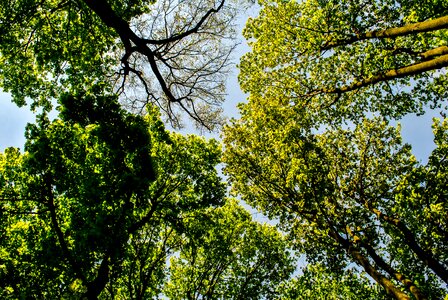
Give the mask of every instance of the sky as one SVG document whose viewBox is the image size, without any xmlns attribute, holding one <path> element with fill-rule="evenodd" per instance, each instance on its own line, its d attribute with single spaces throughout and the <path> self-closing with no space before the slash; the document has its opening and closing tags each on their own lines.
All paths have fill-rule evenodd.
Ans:
<svg viewBox="0 0 448 300">
<path fill-rule="evenodd" d="M 24 132 L 26 124 L 34 121 L 35 117 L 28 107 L 19 108 L 12 102 L 9 94 L 0 91 L 0 152 L 9 146 L 18 147 L 22 149 L 25 142 Z M 431 126 L 433 117 L 441 117 L 437 112 L 431 111 L 423 116 L 418 117 L 410 115 L 400 120 L 402 128 L 402 134 L 404 142 L 409 143 L 413 146 L 413 153 L 421 163 L 425 163 L 432 149 L 434 148 L 433 137 Z M 223 107 L 225 115 L 229 117 L 238 117 L 237 103 L 245 101 L 247 96 L 243 94 L 239 88 L 237 80 L 238 71 L 236 68 L 228 79 L 227 86 L 227 97 Z M 241 43 L 236 50 L 234 55 L 236 64 L 241 55 L 250 50 L 240 34 Z M 248 16 L 255 16 L 256 10 L 251 8 L 245 15 L 238 20 L 240 33 L 244 24 Z M 218 138 L 219 132 L 210 136 Z M 192 133 L 187 130 L 182 133 Z"/>
</svg>

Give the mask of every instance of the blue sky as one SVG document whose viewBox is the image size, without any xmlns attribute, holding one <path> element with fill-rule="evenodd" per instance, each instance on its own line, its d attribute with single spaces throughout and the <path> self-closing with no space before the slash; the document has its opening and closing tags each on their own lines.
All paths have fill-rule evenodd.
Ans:
<svg viewBox="0 0 448 300">
<path fill-rule="evenodd" d="M 8 94 L 4 93 L 0 93 L 0 151 L 3 151 L 7 147 L 11 146 L 18 147 L 22 148 L 25 141 L 24 134 L 24 130 L 27 122 L 31 122 L 34 120 L 34 116 L 32 112 L 26 107 L 19 108 L 17 105 L 11 102 L 11 98 Z"/>
</svg>

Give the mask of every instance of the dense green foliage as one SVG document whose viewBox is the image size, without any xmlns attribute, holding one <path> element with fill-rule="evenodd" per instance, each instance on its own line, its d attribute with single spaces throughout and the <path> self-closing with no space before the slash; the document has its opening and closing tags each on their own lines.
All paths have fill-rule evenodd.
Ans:
<svg viewBox="0 0 448 300">
<path fill-rule="evenodd" d="M 164 283 L 170 278 L 170 282 L 197 281 L 189 272 L 200 270 L 199 261 L 208 272 L 220 272 L 219 276 L 211 274 L 212 279 L 199 281 L 194 292 L 217 294 L 223 300 L 228 293 L 250 293 L 252 298 L 258 298 L 272 291 L 275 284 L 287 278 L 293 269 L 281 236 L 271 226 L 254 223 L 248 213 L 234 201 L 225 205 L 225 188 L 215 168 L 220 159 L 220 148 L 217 142 L 192 135 L 186 137 L 166 131 L 154 110 L 144 118 L 127 113 L 120 108 L 115 96 L 83 95 L 62 97 L 60 119 L 50 121 L 42 115 L 37 125 L 29 125 L 27 132 L 28 139 L 24 155 L 14 148 L 7 148 L 0 161 L 1 237 L 1 281 L 2 297 L 18 298 L 32 295 L 37 298 L 86 297 L 145 299 L 163 294 L 182 295 L 186 293 L 180 284 Z M 222 265 L 219 269 L 210 267 L 216 264 Z M 171 263 L 167 265 L 167 259 L 173 255 Z"/>
<path fill-rule="evenodd" d="M 448 224 L 446 219 L 447 205 L 444 196 L 446 189 L 446 171 L 443 151 L 447 148 L 446 139 L 448 121 L 435 127 L 439 147 L 435 150 L 426 166 L 419 165 L 410 152 L 410 147 L 402 144 L 398 131 L 379 119 L 367 120 L 352 130 L 337 128 L 317 134 L 297 126 L 294 115 L 288 115 L 282 110 L 281 114 L 272 111 L 266 116 L 249 108 L 243 111 L 243 119 L 226 130 L 226 172 L 230 174 L 234 190 L 241 194 L 244 200 L 274 218 L 280 218 L 281 229 L 289 232 L 297 251 L 307 254 L 309 261 L 324 263 L 335 272 L 354 262 L 365 268 L 367 273 L 386 286 L 391 283 L 387 277 L 399 281 L 410 288 L 415 284 L 435 299 L 441 296 L 441 280 L 446 280 L 447 245 L 446 238 Z M 431 271 L 427 258 L 432 259 L 443 268 L 439 280 Z"/>
<path fill-rule="evenodd" d="M 219 114 L 234 36 L 235 1 L 113 0 L 16 0 L 0 4 L 0 88 L 10 93 L 17 104 L 44 108 L 34 124 L 27 125 L 25 149 L 7 148 L 0 156 L 0 297 L 7 299 L 378 299 L 440 299 L 447 296 L 448 272 L 448 162 L 448 120 L 433 120 L 435 148 L 426 163 L 418 162 L 392 122 L 409 113 L 422 113 L 429 107 L 438 109 L 443 117 L 446 113 L 448 50 L 448 1 L 383 0 L 379 1 L 345 0 L 260 0 L 260 15 L 249 19 L 243 32 L 253 50 L 241 57 L 239 81 L 244 92 L 249 94 L 248 102 L 240 105 L 241 118 L 230 123 L 224 130 L 224 156 L 219 142 L 194 135 L 183 135 L 166 131 L 163 120 L 180 127 L 179 112 L 184 112 L 198 124 L 210 129 L 222 122 Z M 223 162 L 233 193 L 271 219 L 277 226 L 257 222 L 237 199 L 227 198 L 227 185 L 219 176 L 218 167 Z M 59 116 L 51 120 L 47 114 L 57 101 Z"/>
<path fill-rule="evenodd" d="M 182 111 L 201 125 L 211 128 L 220 122 L 219 106 L 223 100 L 226 74 L 229 70 L 229 56 L 234 47 L 234 30 L 232 21 L 236 13 L 233 2 L 215 1 L 130 0 L 124 1 L 112 0 L 76 0 L 60 1 L 14 0 L 0 4 L 0 88 L 10 93 L 17 104 L 23 105 L 28 96 L 34 106 L 42 106 L 48 109 L 52 100 L 57 99 L 61 92 L 78 93 L 90 89 L 92 84 L 105 83 L 109 90 L 118 93 L 127 106 L 142 111 L 147 102 L 156 104 L 173 125 L 181 125 L 178 113 Z"/>
<path fill-rule="evenodd" d="M 428 105 L 438 108 L 444 116 L 447 95 L 448 37 L 448 1 L 442 1 L 318 1 L 261 1 L 260 15 L 248 21 L 244 33 L 252 50 L 241 59 L 239 79 L 243 90 L 249 94 L 248 103 L 240 105 L 241 119 L 233 121 L 224 131 L 226 173 L 230 176 L 233 191 L 246 201 L 272 218 L 279 218 L 279 225 L 289 236 L 297 252 L 306 254 L 307 261 L 323 265 L 328 275 L 319 274 L 331 287 L 331 278 L 344 278 L 347 267 L 355 264 L 390 295 L 398 299 L 441 299 L 447 294 L 448 270 L 448 245 L 446 156 L 448 121 L 437 121 L 434 126 L 436 148 L 426 164 L 419 164 L 412 154 L 410 146 L 402 143 L 399 128 L 394 128 L 388 122 L 409 113 L 422 113 Z M 342 297 L 350 298 L 350 290 L 341 289 Z M 298 283 L 306 285 L 306 280 L 297 279 Z"/>
<path fill-rule="evenodd" d="M 243 91 L 250 93 L 252 101 L 261 101 L 260 98 L 269 99 L 295 110 L 308 125 L 318 128 L 323 123 L 332 123 L 347 120 L 356 122 L 368 112 L 375 112 L 388 117 L 398 117 L 410 112 L 423 112 L 426 104 L 437 106 L 443 105 L 447 95 L 445 73 L 436 70 L 448 66 L 447 24 L 448 1 L 416 1 L 402 0 L 360 1 L 356 0 L 330 1 L 309 0 L 305 1 L 263 1 L 259 16 L 249 20 L 243 32 L 253 50 L 242 57 L 240 65 L 241 73 L 239 77 Z"/>
</svg>

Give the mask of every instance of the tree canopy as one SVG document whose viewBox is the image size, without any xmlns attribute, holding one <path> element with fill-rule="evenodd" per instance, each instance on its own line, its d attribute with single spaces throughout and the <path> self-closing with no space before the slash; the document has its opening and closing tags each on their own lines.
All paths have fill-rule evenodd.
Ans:
<svg viewBox="0 0 448 300">
<path fill-rule="evenodd" d="M 11 93 L 15 102 L 23 106 L 26 97 L 32 98 L 33 104 L 48 107 L 61 92 L 77 93 L 89 89 L 92 84 L 105 83 L 109 90 L 120 94 L 122 99 L 129 107 L 142 111 L 147 102 L 157 104 L 166 117 L 176 126 L 181 124 L 178 113 L 183 111 L 199 124 L 211 128 L 219 122 L 218 114 L 220 105 L 223 100 L 226 74 L 229 70 L 229 58 L 234 45 L 234 34 L 233 21 L 236 11 L 231 1 L 176 1 L 168 0 L 154 1 L 132 0 L 127 1 L 85 0 L 54 1 L 16 0 L 0 5 L 0 55 L 0 88 Z"/>
<path fill-rule="evenodd" d="M 390 118 L 397 118 L 411 112 L 422 113 L 427 105 L 438 107 L 445 104 L 447 83 L 444 69 L 448 64 L 447 30 L 448 24 L 448 3 L 444 1 L 335 1 L 308 0 L 304 1 L 260 1 L 262 8 L 258 17 L 249 19 L 243 32 L 253 50 L 244 55 L 240 63 L 241 73 L 239 77 L 242 90 L 250 94 L 252 99 L 275 99 L 285 105 L 289 105 L 318 128 L 320 124 L 344 121 L 357 122 L 366 112 L 377 113 Z"/>
<path fill-rule="evenodd" d="M 27 125 L 25 149 L 7 148 L 0 156 L 0 297 L 8 299 L 40 298 L 59 299 L 332 299 L 440 299 L 448 295 L 448 208 L 447 193 L 448 119 L 443 119 L 446 112 L 448 48 L 447 0 L 373 0 L 260 0 L 260 15 L 249 19 L 243 32 L 252 49 L 240 61 L 239 81 L 249 100 L 240 106 L 241 118 L 230 121 L 223 133 L 224 153 L 220 142 L 193 135 L 183 135 L 165 130 L 165 122 L 179 128 L 183 112 L 198 125 L 211 129 L 222 121 L 219 115 L 232 50 L 235 46 L 233 21 L 241 2 L 220 0 L 162 1 L 129 0 L 16 0 L 0 5 L 0 88 L 10 93 L 17 104 L 31 103 L 32 109 L 43 108 L 35 123 Z M 437 109 L 443 118 L 433 120 L 435 147 L 427 161 L 420 162 L 413 156 L 411 146 L 403 143 L 396 120 L 407 114 L 422 114 L 429 108 Z M 247 205 L 269 217 L 275 225 L 253 219 Z M 47 114 L 55 104 L 60 114 L 53 120 Z M 230 183 L 219 176 L 222 167 Z"/>
<path fill-rule="evenodd" d="M 154 108 L 145 118 L 125 112 L 119 106 L 116 96 L 83 94 L 74 96 L 64 95 L 61 99 L 61 118 L 50 122 L 44 114 L 36 125 L 29 125 L 27 132 L 28 142 L 22 155 L 17 148 L 9 148 L 0 156 L 1 242 L 1 297 L 20 298 L 26 296 L 49 298 L 86 297 L 90 299 L 111 298 L 147 299 L 167 293 L 184 298 L 186 292 L 178 282 L 193 280 L 198 283 L 185 288 L 196 288 L 195 293 L 210 293 L 215 298 L 222 298 L 233 290 L 237 294 L 250 292 L 252 298 L 258 298 L 270 292 L 275 284 L 288 278 L 293 269 L 290 256 L 284 246 L 283 238 L 272 226 L 255 223 L 247 211 L 236 203 L 225 199 L 225 187 L 214 168 L 220 159 L 220 148 L 218 142 L 191 135 L 186 137 L 166 131 Z M 189 273 L 204 270 L 197 279 Z M 200 279 L 210 271 L 209 280 Z M 232 279 L 232 288 L 225 288 Z"/>
<path fill-rule="evenodd" d="M 347 272 L 348 267 L 355 265 L 395 299 L 441 299 L 447 294 L 446 285 L 448 280 L 447 239 L 448 235 L 445 160 L 447 121 L 436 121 L 433 126 L 436 147 L 426 164 L 419 163 L 412 154 L 410 146 L 402 143 L 399 128 L 389 123 L 409 113 L 423 113 L 428 107 L 437 108 L 444 116 L 446 101 L 447 1 L 320 1 L 260 1 L 261 9 L 259 16 L 249 20 L 244 31 L 252 50 L 241 58 L 239 79 L 243 90 L 249 94 L 248 102 L 240 105 L 241 118 L 233 121 L 224 131 L 226 173 L 230 178 L 234 193 L 272 218 L 279 219 L 279 226 L 287 233 L 298 253 L 305 253 L 308 260 L 329 270 L 329 280 Z"/>
</svg>

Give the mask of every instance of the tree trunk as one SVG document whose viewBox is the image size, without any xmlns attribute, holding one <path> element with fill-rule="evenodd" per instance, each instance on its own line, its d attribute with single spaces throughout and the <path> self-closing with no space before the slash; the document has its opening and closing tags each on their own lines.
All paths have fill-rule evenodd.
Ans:
<svg viewBox="0 0 448 300">
<path fill-rule="evenodd" d="M 316 90 L 313 94 L 317 94 L 321 93 L 328 94 L 340 94 L 360 89 L 361 88 L 376 84 L 380 82 L 383 82 L 395 79 L 402 78 L 419 74 L 426 72 L 443 68 L 448 66 L 448 53 L 439 57 L 426 61 L 402 67 L 377 74 L 367 79 L 356 81 L 349 85 L 343 86 L 339 88 L 332 88 L 328 89 Z"/>
</svg>

